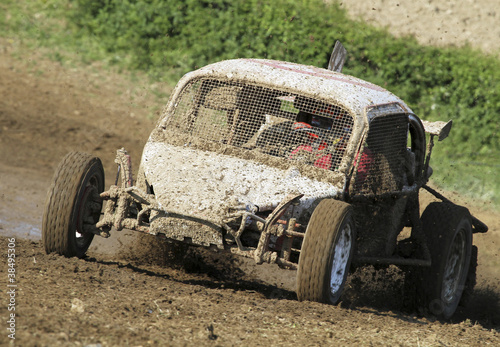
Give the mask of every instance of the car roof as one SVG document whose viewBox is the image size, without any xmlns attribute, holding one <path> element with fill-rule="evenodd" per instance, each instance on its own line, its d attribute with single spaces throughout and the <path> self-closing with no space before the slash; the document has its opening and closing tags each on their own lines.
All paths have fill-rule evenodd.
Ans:
<svg viewBox="0 0 500 347">
<path fill-rule="evenodd" d="M 377 85 L 352 76 L 317 67 L 281 61 L 264 59 L 232 59 L 211 64 L 184 75 L 185 83 L 194 78 L 210 75 L 217 79 L 241 80 L 251 83 L 271 86 L 277 86 L 282 89 L 303 93 L 312 97 L 322 99 L 327 102 L 343 105 L 357 115 L 364 114 L 364 110 L 370 106 L 397 103 L 407 112 L 413 112 L 402 100 L 392 93 Z"/>
</svg>

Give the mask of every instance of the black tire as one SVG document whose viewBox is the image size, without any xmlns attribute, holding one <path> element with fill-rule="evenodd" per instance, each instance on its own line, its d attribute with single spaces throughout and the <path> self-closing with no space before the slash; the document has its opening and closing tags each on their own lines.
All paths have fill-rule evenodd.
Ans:
<svg viewBox="0 0 500 347">
<path fill-rule="evenodd" d="M 84 257 L 95 235 L 84 231 L 84 227 L 94 225 L 99 221 L 102 205 L 102 200 L 99 195 L 104 189 L 104 171 L 100 159 L 85 153 L 77 152 L 70 152 L 63 158 L 55 172 L 51 186 L 48 190 L 42 224 L 42 237 L 46 253 L 54 252 L 69 257 Z"/>
<path fill-rule="evenodd" d="M 300 301 L 307 300 L 333 304 L 338 304 L 344 288 L 354 252 L 355 231 L 352 207 L 347 203 L 331 199 L 326 199 L 321 201 L 314 211 L 308 225 L 300 253 L 297 277 L 297 296 Z"/>
<path fill-rule="evenodd" d="M 461 300 L 459 305 L 465 307 L 469 304 L 473 295 L 475 286 L 477 281 L 477 276 L 478 254 L 478 250 L 477 246 L 472 246 L 471 258 L 467 278 Z"/>
<path fill-rule="evenodd" d="M 449 319 L 455 312 L 461 300 L 466 284 L 473 285 L 471 277 L 476 275 L 469 273 L 472 251 L 472 226 L 470 213 L 466 208 L 449 203 L 436 202 L 430 204 L 425 210 L 421 218 L 429 247 L 432 263 L 430 268 L 424 269 L 422 277 L 423 281 L 422 286 L 424 294 L 424 303 L 432 314 L 441 319 Z"/>
</svg>

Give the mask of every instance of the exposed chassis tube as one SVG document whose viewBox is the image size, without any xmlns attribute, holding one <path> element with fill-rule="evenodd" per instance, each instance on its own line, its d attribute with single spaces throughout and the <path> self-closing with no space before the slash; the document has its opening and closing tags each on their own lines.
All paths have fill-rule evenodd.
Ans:
<svg viewBox="0 0 500 347">
<path fill-rule="evenodd" d="M 303 194 L 293 194 L 286 197 L 273 211 L 266 219 L 256 215 L 256 211 L 237 210 L 226 217 L 220 225 L 232 236 L 236 242 L 236 247 L 228 245 L 224 247 L 233 253 L 254 259 L 258 265 L 264 262 L 276 263 L 281 267 L 296 269 L 298 264 L 290 261 L 292 242 L 294 237 L 304 237 L 304 233 L 296 230 L 302 226 L 297 224 L 295 218 L 284 220 L 280 219 L 289 207 L 297 203 Z M 116 184 L 100 195 L 102 199 L 107 200 L 102 219 L 98 222 L 94 233 L 109 238 L 109 230 L 113 227 L 118 231 L 125 228 L 151 234 L 149 223 L 145 222 L 144 217 L 151 211 L 158 211 L 167 216 L 182 218 L 180 215 L 167 211 L 160 206 L 153 195 L 145 193 L 133 185 L 131 170 L 131 160 L 124 148 L 118 150 L 115 161 L 118 165 Z M 256 248 L 242 246 L 241 238 L 249 218 L 255 220 L 259 226 L 261 234 Z M 269 244 L 271 235 L 284 238 L 280 253 L 270 250 Z M 128 217 L 133 206 L 137 207 L 138 212 L 135 218 Z M 239 230 L 232 229 L 228 224 L 240 220 Z M 116 185 L 121 175 L 121 186 Z"/>
<path fill-rule="evenodd" d="M 296 195 L 291 194 L 287 196 L 273 211 L 266 219 L 259 217 L 252 212 L 244 211 L 238 211 L 230 215 L 223 222 L 223 228 L 233 236 L 238 247 L 231 247 L 230 251 L 236 254 L 252 258 L 259 264 L 265 262 L 272 263 L 276 263 L 281 267 L 292 269 L 297 269 L 297 264 L 289 261 L 293 237 L 299 237 L 303 238 L 305 234 L 295 230 L 301 226 L 296 223 L 296 219 L 291 217 L 288 221 L 280 219 L 288 208 L 297 202 L 303 196 L 302 194 Z M 261 234 L 256 248 L 244 247 L 241 241 L 241 236 L 244 230 L 249 217 L 260 223 Z M 278 237 L 284 237 L 280 255 L 276 252 L 270 251 L 269 244 L 271 234 Z M 235 221 L 241 217 L 240 228 L 236 231 L 231 228 L 228 223 Z"/>
</svg>

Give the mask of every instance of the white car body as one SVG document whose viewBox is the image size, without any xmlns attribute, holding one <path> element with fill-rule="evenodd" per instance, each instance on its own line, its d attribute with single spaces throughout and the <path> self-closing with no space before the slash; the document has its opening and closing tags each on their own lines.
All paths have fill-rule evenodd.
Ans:
<svg viewBox="0 0 500 347">
<path fill-rule="evenodd" d="M 191 147 L 189 142 L 171 144 L 159 139 L 158 133 L 169 131 L 167 123 L 174 112 L 181 94 L 186 86 L 194 80 L 208 78 L 273 87 L 281 90 L 295 92 L 329 103 L 340 105 L 347 109 L 354 119 L 354 130 L 341 168 L 350 167 L 359 142 L 368 125 L 368 110 L 378 106 L 396 107 L 405 112 L 412 112 L 403 101 L 383 88 L 357 78 L 320 68 L 279 61 L 252 59 L 237 59 L 215 63 L 187 74 L 179 81 L 156 127 L 144 148 L 140 169 L 148 185 L 153 186 L 157 202 L 166 210 L 203 219 L 220 226 L 222 221 L 227 217 L 228 209 L 242 209 L 250 211 L 257 206 L 260 211 L 271 211 L 290 193 L 304 194 L 293 214 L 298 218 L 312 207 L 314 202 L 323 198 L 340 198 L 344 192 L 346 171 L 331 172 L 318 179 L 294 166 L 293 160 L 284 167 L 276 167 L 216 151 L 209 151 Z"/>
</svg>

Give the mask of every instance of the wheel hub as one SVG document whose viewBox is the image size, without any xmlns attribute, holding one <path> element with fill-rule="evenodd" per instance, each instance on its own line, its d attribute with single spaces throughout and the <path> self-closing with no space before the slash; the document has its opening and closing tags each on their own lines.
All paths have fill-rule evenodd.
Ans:
<svg viewBox="0 0 500 347">
<path fill-rule="evenodd" d="M 465 266 L 466 256 L 466 242 L 464 230 L 460 230 L 455 237 L 451 246 L 449 257 L 446 263 L 445 272 L 443 279 L 443 300 L 448 303 L 452 302 L 459 289 L 459 284 L 460 284 Z"/>
<path fill-rule="evenodd" d="M 95 215 L 100 212 L 101 205 L 95 201 L 99 198 L 97 187 L 92 184 L 88 184 L 85 188 L 85 190 L 80 201 L 80 208 L 78 214 L 77 226 L 75 231 L 77 242 L 84 242 L 85 237 L 86 239 L 87 232 L 85 232 L 85 224 L 90 224 L 95 225 L 99 219 L 99 215 Z"/>
<path fill-rule="evenodd" d="M 347 270 L 347 265 L 352 245 L 352 232 L 350 224 L 346 224 L 340 233 L 339 238 L 335 246 L 334 254 L 332 262 L 332 266 L 330 278 L 330 292 L 335 295 L 340 289 L 342 285 Z"/>
</svg>

